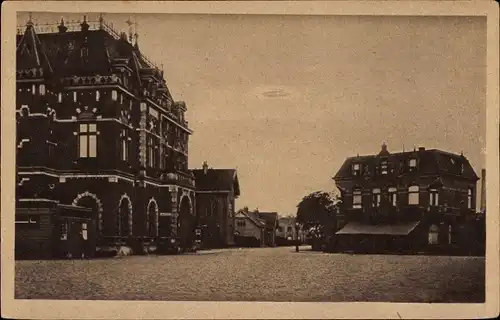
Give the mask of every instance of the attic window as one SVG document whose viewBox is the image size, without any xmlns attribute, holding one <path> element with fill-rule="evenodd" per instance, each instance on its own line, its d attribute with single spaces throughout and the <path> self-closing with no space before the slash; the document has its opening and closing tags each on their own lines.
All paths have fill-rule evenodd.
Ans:
<svg viewBox="0 0 500 320">
<path fill-rule="evenodd" d="M 352 165 L 352 174 L 355 176 L 359 176 L 361 172 L 361 165 L 358 163 L 356 163 Z"/>
<path fill-rule="evenodd" d="M 388 172 L 388 162 L 384 160 L 384 161 L 381 162 L 381 173 L 382 175 L 386 175 Z"/>
<path fill-rule="evenodd" d="M 417 165 L 417 160 L 415 159 L 410 159 L 409 162 L 409 166 L 410 170 L 416 169 Z"/>
</svg>

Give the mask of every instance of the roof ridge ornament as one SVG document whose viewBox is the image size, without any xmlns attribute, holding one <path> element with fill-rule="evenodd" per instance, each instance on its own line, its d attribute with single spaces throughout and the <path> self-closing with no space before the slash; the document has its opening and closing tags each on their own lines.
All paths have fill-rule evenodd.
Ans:
<svg viewBox="0 0 500 320">
<path fill-rule="evenodd" d="M 32 19 L 32 12 L 29 12 L 29 17 L 27 22 L 26 25 L 27 26 L 29 27 L 30 26 L 32 27 L 34 25 Z"/>
</svg>

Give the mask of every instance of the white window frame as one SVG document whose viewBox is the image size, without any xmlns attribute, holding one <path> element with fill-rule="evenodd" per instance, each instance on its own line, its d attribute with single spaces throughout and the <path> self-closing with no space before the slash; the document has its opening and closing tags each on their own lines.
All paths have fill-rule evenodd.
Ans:
<svg viewBox="0 0 500 320">
<path fill-rule="evenodd" d="M 419 205 L 419 199 L 420 193 L 419 186 L 417 185 L 413 185 L 408 188 L 408 204 L 411 205 Z"/>
<path fill-rule="evenodd" d="M 352 208 L 355 209 L 361 209 L 362 207 L 362 190 L 358 188 L 359 189 L 354 189 L 353 192 Z"/>
<path fill-rule="evenodd" d="M 397 188 L 393 187 L 389 187 L 391 188 L 388 188 L 389 199 L 392 206 L 396 207 L 397 205 Z"/>
<path fill-rule="evenodd" d="M 381 174 L 383 175 L 387 175 L 388 173 L 388 161 L 385 160 L 381 162 Z"/>
<path fill-rule="evenodd" d="M 372 191 L 373 198 L 371 199 L 373 200 L 372 203 L 373 207 L 380 207 L 381 199 L 381 190 L 378 188 L 374 188 Z"/>
<path fill-rule="evenodd" d="M 438 206 L 439 204 L 439 191 L 436 189 L 429 189 L 429 205 L 432 206 Z"/>
<path fill-rule="evenodd" d="M 413 158 L 412 157 L 409 161 L 409 165 L 408 163 L 410 169 L 413 170 L 411 169 L 416 169 L 417 167 L 417 159 Z"/>
<path fill-rule="evenodd" d="M 355 176 L 360 176 L 361 172 L 361 164 L 357 163 L 353 163 L 355 164 L 352 164 L 352 174 Z"/>
<path fill-rule="evenodd" d="M 474 193 L 472 188 L 468 188 L 467 202 L 468 208 L 469 209 L 474 209 L 472 208 L 473 204 L 473 193 Z"/>
<path fill-rule="evenodd" d="M 88 228 L 87 223 L 82 223 L 81 228 L 82 226 L 82 237 L 84 240 L 88 240 Z"/>
<path fill-rule="evenodd" d="M 78 150 L 79 158 L 97 158 L 98 141 L 98 137 L 97 124 L 93 123 L 79 123 L 78 140 Z"/>
</svg>

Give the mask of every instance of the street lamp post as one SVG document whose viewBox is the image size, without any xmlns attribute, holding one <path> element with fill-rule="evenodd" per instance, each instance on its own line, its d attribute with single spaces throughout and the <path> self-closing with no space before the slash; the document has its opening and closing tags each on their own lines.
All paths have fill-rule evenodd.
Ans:
<svg viewBox="0 0 500 320">
<path fill-rule="evenodd" d="M 298 222 L 295 223 L 296 239 L 296 252 L 299 252 L 299 226 L 300 226 Z"/>
</svg>

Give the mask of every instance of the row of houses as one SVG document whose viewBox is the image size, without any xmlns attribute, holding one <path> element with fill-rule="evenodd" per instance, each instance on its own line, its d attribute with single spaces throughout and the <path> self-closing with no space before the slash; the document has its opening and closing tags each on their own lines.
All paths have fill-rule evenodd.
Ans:
<svg viewBox="0 0 500 320">
<path fill-rule="evenodd" d="M 140 50 L 138 32 L 119 33 L 101 17 L 92 23 L 84 16 L 83 21 L 68 23 L 62 19 L 58 26 L 38 26 L 30 18 L 23 30 L 18 29 L 16 57 L 16 176 L 15 252 L 17 258 L 91 257 L 97 254 L 105 254 L 126 248 L 133 252 L 175 252 L 192 248 L 201 239 L 208 248 L 234 245 L 234 203 L 240 192 L 236 169 L 210 169 L 205 161 L 201 169 L 188 169 L 189 138 L 192 133 L 185 115 L 187 108 L 186 102 L 175 100 L 167 85 L 163 70 L 150 61 Z"/>
</svg>

